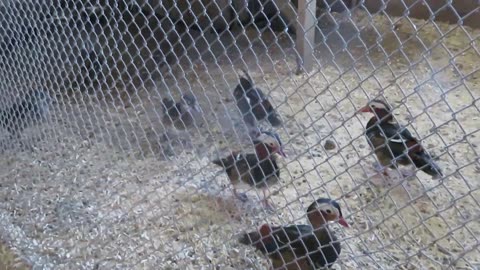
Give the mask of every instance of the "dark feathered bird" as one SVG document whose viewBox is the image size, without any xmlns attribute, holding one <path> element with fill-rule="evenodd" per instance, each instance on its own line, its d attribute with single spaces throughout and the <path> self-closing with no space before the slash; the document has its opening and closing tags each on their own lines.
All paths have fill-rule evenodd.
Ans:
<svg viewBox="0 0 480 270">
<path fill-rule="evenodd" d="M 258 231 L 246 233 L 240 236 L 239 242 L 246 245 L 253 245 L 258 250 L 269 257 L 272 263 L 273 269 L 302 270 L 308 270 L 319 269 L 325 267 L 330 267 L 338 258 L 341 252 L 341 246 L 333 232 L 329 230 L 327 223 L 330 221 L 336 221 L 344 227 L 349 227 L 342 214 L 340 206 L 336 201 L 325 198 L 320 198 L 311 204 L 307 209 L 307 217 L 311 225 L 272 226 L 268 224 L 262 225 Z"/>
<path fill-rule="evenodd" d="M 280 9 L 278 5 L 275 1 L 269 0 L 247 0 L 246 3 L 248 16 L 249 15 L 253 16 L 246 21 L 242 24 L 249 24 L 253 22 L 260 31 L 262 31 L 267 28 L 269 28 L 275 32 L 284 32 L 286 31 L 291 34 L 295 34 L 294 22 L 285 15 Z"/>
<path fill-rule="evenodd" d="M 259 137 L 254 140 L 255 148 L 255 153 L 250 153 L 246 154 L 235 152 L 224 158 L 215 160 L 214 159 L 213 163 L 224 168 L 233 186 L 233 192 L 235 196 L 242 200 L 246 200 L 246 195 L 237 193 L 235 186 L 244 183 L 253 187 L 262 189 L 264 198 L 262 202 L 264 203 L 266 207 L 271 207 L 267 200 L 266 189 L 279 181 L 280 171 L 277 162 L 276 153 L 285 156 L 283 151 L 281 142 L 276 134 L 272 136 L 273 133 L 269 132 L 263 132 Z"/>
<path fill-rule="evenodd" d="M 237 106 L 242 114 L 245 123 L 250 126 L 256 127 L 257 125 L 256 121 L 268 120 L 272 126 L 276 127 L 281 125 L 282 123 L 276 111 L 261 89 L 255 87 L 252 79 L 246 71 L 242 70 L 245 73 L 245 77 L 240 77 L 240 82 L 235 88 L 233 93 L 237 103 Z"/>
<path fill-rule="evenodd" d="M 201 112 L 200 106 L 198 104 L 196 98 L 190 94 L 186 94 L 182 96 L 180 101 L 176 103 L 172 99 L 164 98 L 162 102 L 164 107 L 164 113 L 163 120 L 165 124 L 170 125 L 174 125 L 178 129 L 185 129 L 193 126 L 199 119 Z"/>
<path fill-rule="evenodd" d="M 392 114 L 391 109 L 388 104 L 380 100 L 373 100 L 365 107 L 360 110 L 360 112 L 368 112 L 376 114 L 368 122 L 366 128 L 366 136 L 368 141 L 375 153 L 380 163 L 384 168 L 384 175 L 388 175 L 387 171 L 388 167 L 395 168 L 395 164 L 406 165 L 413 165 L 417 168 L 430 175 L 434 178 L 439 178 L 443 176 L 442 171 L 418 140 L 412 135 L 408 129 L 400 125 L 394 118 Z"/>
<path fill-rule="evenodd" d="M 45 119 L 49 113 L 53 100 L 48 93 L 39 90 L 35 90 L 26 94 L 24 98 L 16 102 L 10 107 L 0 111 L 0 125 L 12 135 L 17 134 L 30 125 Z"/>
</svg>

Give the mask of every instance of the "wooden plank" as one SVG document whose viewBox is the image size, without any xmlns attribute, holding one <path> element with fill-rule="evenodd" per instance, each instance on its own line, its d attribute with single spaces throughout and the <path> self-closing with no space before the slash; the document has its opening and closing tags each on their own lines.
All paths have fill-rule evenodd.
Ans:
<svg viewBox="0 0 480 270">
<path fill-rule="evenodd" d="M 307 72 L 311 71 L 315 62 L 313 53 L 314 53 L 315 38 L 316 12 L 316 0 L 298 0 L 298 23 L 296 28 L 297 50 L 299 54 L 298 64 L 298 68 L 297 73 L 302 72 L 302 69 Z"/>
</svg>

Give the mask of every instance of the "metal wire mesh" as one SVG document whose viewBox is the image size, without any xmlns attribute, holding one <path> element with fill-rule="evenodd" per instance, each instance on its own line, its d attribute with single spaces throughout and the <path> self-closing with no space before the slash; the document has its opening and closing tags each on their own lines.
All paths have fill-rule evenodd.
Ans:
<svg viewBox="0 0 480 270">
<path fill-rule="evenodd" d="M 260 225 L 308 224 L 306 208 L 319 197 L 336 199 L 350 228 L 330 227 L 343 249 L 333 269 L 474 269 L 480 267 L 479 165 L 479 73 L 478 29 L 463 25 L 479 13 L 479 9 L 464 11 L 448 2 L 438 8 L 428 1 L 429 21 L 410 17 L 419 4 L 399 1 L 408 11 L 394 16 L 384 8 L 394 2 L 316 0 L 317 4 L 293 1 L 169 1 L 165 0 L 95 1 L 6 1 L 0 3 L 0 137 L 1 166 L 0 238 L 17 258 L 10 260 L 0 247 L 0 269 L 4 261 L 18 267 L 49 269 L 267 269 L 271 261 L 252 246 L 239 244 L 239 234 L 256 231 Z M 418 169 L 404 177 L 404 166 L 395 165 L 386 176 L 376 171 L 377 158 L 365 135 L 365 127 L 371 117 L 358 111 L 374 99 L 386 100 L 399 123 L 406 126 L 443 170 L 444 176 L 437 180 Z M 278 184 L 268 185 L 273 211 L 262 205 L 262 189 L 246 185 L 237 187 L 249 196 L 243 202 L 231 194 L 232 186 L 225 171 L 211 162 L 234 153 L 254 153 L 253 140 L 260 129 L 278 132 L 288 157 L 278 159 L 280 174 Z M 239 109 L 234 93 L 245 70 L 256 88 L 263 90 L 282 122 L 274 127 L 267 121 L 254 121 L 253 128 L 245 116 L 253 111 Z M 313 28 L 305 29 L 296 12 L 297 7 L 316 6 L 316 11 L 305 10 L 303 16 L 315 17 Z M 296 43 L 308 31 L 315 33 L 315 39 L 302 41 L 313 49 L 308 59 Z M 453 24 L 433 20 L 447 10 L 454 14 Z M 302 66 L 313 59 L 312 72 Z"/>
</svg>

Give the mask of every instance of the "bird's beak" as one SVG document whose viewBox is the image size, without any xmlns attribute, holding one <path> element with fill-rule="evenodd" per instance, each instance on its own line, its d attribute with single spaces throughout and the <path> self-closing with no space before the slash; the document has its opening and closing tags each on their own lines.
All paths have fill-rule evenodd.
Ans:
<svg viewBox="0 0 480 270">
<path fill-rule="evenodd" d="M 360 112 L 364 113 L 367 112 L 372 112 L 371 108 L 368 106 L 366 106 L 357 111 Z"/>
<path fill-rule="evenodd" d="M 340 217 L 338 221 L 338 223 L 344 227 L 349 228 L 350 226 L 347 222 L 343 217 Z"/>
</svg>

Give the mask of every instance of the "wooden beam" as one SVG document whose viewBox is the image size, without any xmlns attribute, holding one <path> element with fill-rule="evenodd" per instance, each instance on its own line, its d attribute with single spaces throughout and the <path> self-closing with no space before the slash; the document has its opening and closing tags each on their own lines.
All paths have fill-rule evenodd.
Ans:
<svg viewBox="0 0 480 270">
<path fill-rule="evenodd" d="M 298 20 L 296 32 L 296 37 L 298 56 L 298 66 L 297 73 L 301 73 L 302 69 L 307 72 L 311 71 L 315 62 L 314 59 L 315 30 L 316 22 L 316 0 L 298 0 Z"/>
</svg>

